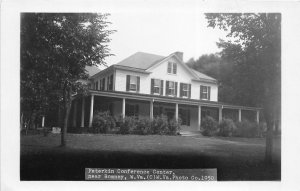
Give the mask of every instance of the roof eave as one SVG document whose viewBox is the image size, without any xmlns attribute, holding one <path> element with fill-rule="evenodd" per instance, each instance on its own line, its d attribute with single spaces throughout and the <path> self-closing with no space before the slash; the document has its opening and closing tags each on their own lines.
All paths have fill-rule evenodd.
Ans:
<svg viewBox="0 0 300 191">
<path fill-rule="evenodd" d="M 112 66 L 107 67 L 109 68 L 105 68 L 105 69 L 100 71 L 92 76 L 89 77 L 89 79 L 91 79 L 95 78 L 104 73 L 110 70 L 111 70 Z"/>
<path fill-rule="evenodd" d="M 152 72 L 149 72 L 143 69 L 130 67 L 119 65 L 112 65 L 114 68 L 122 70 L 131 71 L 142 73 L 146 74 L 150 74 Z"/>
<path fill-rule="evenodd" d="M 193 81 L 204 82 L 209 83 L 218 84 L 218 81 L 216 80 L 212 80 L 201 78 L 197 79 L 192 79 Z"/>
</svg>

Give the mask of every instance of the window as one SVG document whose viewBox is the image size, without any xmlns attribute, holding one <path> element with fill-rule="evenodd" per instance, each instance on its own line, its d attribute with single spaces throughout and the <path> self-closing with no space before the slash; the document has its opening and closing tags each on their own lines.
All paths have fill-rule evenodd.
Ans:
<svg viewBox="0 0 300 191">
<path fill-rule="evenodd" d="M 135 76 L 127 75 L 126 78 L 126 91 L 132 91 L 139 92 L 140 88 L 140 78 L 139 76 Z"/>
<path fill-rule="evenodd" d="M 183 83 L 179 84 L 181 85 L 180 89 L 181 93 L 180 91 L 181 95 L 179 96 L 184 97 L 190 97 L 190 84 Z"/>
<path fill-rule="evenodd" d="M 99 90 L 102 90 L 102 80 L 99 81 L 100 86 Z"/>
<path fill-rule="evenodd" d="M 138 119 L 139 109 L 139 105 L 137 104 L 126 104 L 125 108 L 125 112 L 126 116 L 133 116 Z"/>
<path fill-rule="evenodd" d="M 208 86 L 202 86 L 201 84 L 200 89 L 200 99 L 206 100 L 210 100 L 210 87 Z"/>
<path fill-rule="evenodd" d="M 113 75 L 110 75 L 108 78 L 108 90 L 113 90 Z"/>
<path fill-rule="evenodd" d="M 154 93 L 159 94 L 160 92 L 160 80 L 156 79 L 154 81 L 154 90 L 153 88 Z"/>
<path fill-rule="evenodd" d="M 158 117 L 162 115 L 163 113 L 163 107 L 161 106 L 153 106 L 153 115 L 154 117 Z"/>
<path fill-rule="evenodd" d="M 151 79 L 151 87 L 150 91 L 152 91 L 149 93 L 153 94 L 158 95 L 163 95 L 163 82 L 165 81 L 158 79 Z"/>
<path fill-rule="evenodd" d="M 168 74 L 176 74 L 177 72 L 177 64 L 173 62 L 168 62 L 168 69 L 167 70 Z"/>
<path fill-rule="evenodd" d="M 203 86 L 202 98 L 205 99 L 209 98 L 208 97 L 208 94 L 207 96 L 208 92 L 207 88 L 208 90 L 207 86 Z"/>
<path fill-rule="evenodd" d="M 137 77 L 135 76 L 130 76 L 130 91 L 136 91 L 137 89 Z"/>
<path fill-rule="evenodd" d="M 168 86 L 168 95 L 175 95 L 175 82 L 171 81 L 169 81 Z"/>
</svg>

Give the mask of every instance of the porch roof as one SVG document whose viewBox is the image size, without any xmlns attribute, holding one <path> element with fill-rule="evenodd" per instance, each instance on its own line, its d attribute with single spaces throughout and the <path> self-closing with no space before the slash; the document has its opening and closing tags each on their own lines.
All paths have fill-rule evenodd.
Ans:
<svg viewBox="0 0 300 191">
<path fill-rule="evenodd" d="M 94 90 L 90 89 L 88 95 L 104 96 L 116 98 L 120 98 L 133 99 L 145 101 L 153 101 L 169 103 L 175 103 L 188 105 L 192 105 L 199 106 L 197 105 L 212 107 L 231 109 L 253 110 L 260 110 L 263 108 L 234 105 L 221 102 L 207 101 L 201 100 L 191 99 L 176 97 L 161 96 L 157 95 L 146 94 L 126 92 L 116 91 L 106 91 Z"/>
</svg>

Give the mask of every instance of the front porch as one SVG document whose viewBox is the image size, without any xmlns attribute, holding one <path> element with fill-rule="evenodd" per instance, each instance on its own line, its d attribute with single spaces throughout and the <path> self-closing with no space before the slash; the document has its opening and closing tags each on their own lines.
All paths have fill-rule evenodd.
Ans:
<svg viewBox="0 0 300 191">
<path fill-rule="evenodd" d="M 125 92 L 90 90 L 89 95 L 84 97 L 77 96 L 73 101 L 69 121 L 69 127 L 92 127 L 93 116 L 96 111 L 109 111 L 111 115 L 118 119 L 127 116 L 134 116 L 139 119 L 146 118 L 152 119 L 157 116 L 166 115 L 170 119 L 182 120 L 181 132 L 195 132 L 200 131 L 201 120 L 206 116 L 210 116 L 221 123 L 223 118 L 229 118 L 235 121 L 241 121 L 245 119 L 259 123 L 260 119 L 260 108 L 248 107 L 224 104 L 225 103 L 208 101 L 161 96 L 141 94 L 137 94 Z"/>
</svg>

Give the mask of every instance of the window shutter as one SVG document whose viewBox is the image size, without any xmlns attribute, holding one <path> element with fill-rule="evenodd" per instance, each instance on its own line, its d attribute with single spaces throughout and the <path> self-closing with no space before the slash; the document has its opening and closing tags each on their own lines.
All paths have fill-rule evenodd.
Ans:
<svg viewBox="0 0 300 191">
<path fill-rule="evenodd" d="M 151 92 L 149 93 L 153 94 L 154 92 L 154 79 L 151 79 L 151 91 L 150 89 Z"/>
<path fill-rule="evenodd" d="M 166 91 L 165 95 L 169 95 L 169 90 L 168 92 L 169 85 L 169 81 L 166 81 L 166 86 L 165 93 Z"/>
<path fill-rule="evenodd" d="M 137 76 L 137 92 L 141 91 L 140 90 L 140 78 L 141 77 Z"/>
<path fill-rule="evenodd" d="M 191 84 L 189 84 L 188 99 L 189 98 L 191 98 Z"/>
<path fill-rule="evenodd" d="M 203 87 L 204 86 L 200 85 L 200 98 L 202 101 L 203 97 Z"/>
<path fill-rule="evenodd" d="M 210 102 L 210 92 L 211 88 L 212 87 L 208 86 L 208 99 Z"/>
<path fill-rule="evenodd" d="M 163 95 L 163 80 L 161 80 L 160 95 Z"/>
<path fill-rule="evenodd" d="M 184 96 L 183 95 L 183 85 L 184 84 L 180 83 L 180 97 Z"/>
<path fill-rule="evenodd" d="M 177 64 L 175 63 L 173 63 L 173 74 L 176 74 L 177 72 Z"/>
<path fill-rule="evenodd" d="M 177 87 L 178 83 L 176 81 L 175 83 L 175 95 L 177 98 Z"/>
<path fill-rule="evenodd" d="M 126 78 L 126 91 L 129 91 L 130 83 L 130 75 L 127 75 Z"/>
</svg>

